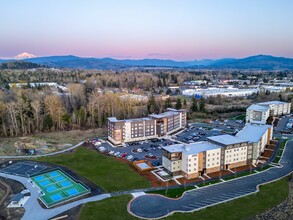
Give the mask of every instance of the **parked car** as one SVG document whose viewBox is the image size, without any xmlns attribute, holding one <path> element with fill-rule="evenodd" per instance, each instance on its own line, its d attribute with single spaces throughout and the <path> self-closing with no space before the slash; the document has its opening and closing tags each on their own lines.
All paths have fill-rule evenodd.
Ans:
<svg viewBox="0 0 293 220">
<path fill-rule="evenodd" d="M 107 154 L 112 155 L 116 152 L 112 151 L 111 151 Z"/>
<path fill-rule="evenodd" d="M 114 157 L 115 155 L 116 157 L 120 154 L 119 150 L 118 152 L 114 153 Z"/>
<path fill-rule="evenodd" d="M 133 155 L 129 155 L 129 157 L 128 155 L 126 159 L 128 160 L 132 160 L 133 159 Z"/>
<path fill-rule="evenodd" d="M 122 153 L 124 154 L 121 154 L 122 159 L 123 158 L 127 156 L 127 153 Z"/>
</svg>

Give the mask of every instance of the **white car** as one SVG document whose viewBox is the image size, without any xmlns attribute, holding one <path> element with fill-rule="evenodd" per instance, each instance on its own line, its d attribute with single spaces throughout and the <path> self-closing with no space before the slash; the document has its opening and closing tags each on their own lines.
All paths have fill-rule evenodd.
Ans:
<svg viewBox="0 0 293 220">
<path fill-rule="evenodd" d="M 118 152 L 114 153 L 114 156 L 118 156 L 120 153 L 121 152 Z"/>
<path fill-rule="evenodd" d="M 129 155 L 129 157 L 128 155 L 126 159 L 129 160 L 133 159 L 133 155 Z"/>
<path fill-rule="evenodd" d="M 111 151 L 107 154 L 112 155 L 114 154 L 114 151 Z"/>
<path fill-rule="evenodd" d="M 143 149 L 139 148 L 138 147 L 137 152 L 141 153 L 143 151 L 141 150 Z"/>
</svg>

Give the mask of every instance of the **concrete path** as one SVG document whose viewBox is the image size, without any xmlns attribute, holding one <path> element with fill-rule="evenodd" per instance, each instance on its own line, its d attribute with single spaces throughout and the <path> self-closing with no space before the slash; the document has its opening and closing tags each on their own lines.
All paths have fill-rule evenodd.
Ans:
<svg viewBox="0 0 293 220">
<path fill-rule="evenodd" d="M 28 181 L 28 178 L 12 175 L 1 173 L 0 174 L 1 177 L 12 179 L 22 183 L 26 188 L 30 191 L 31 195 L 29 199 L 25 204 L 24 206 L 25 210 L 24 217 L 23 215 L 22 220 L 46 220 L 51 218 L 64 212 L 81 204 L 102 200 L 111 197 L 111 195 L 109 194 L 103 194 L 90 197 L 78 200 L 64 205 L 49 209 L 42 208 L 37 200 L 39 191 L 37 187 L 35 187 L 32 183 Z"/>
<path fill-rule="evenodd" d="M 273 167 L 262 172 L 232 180 L 201 188 L 186 192 L 180 199 L 171 199 L 158 195 L 145 195 L 134 198 L 128 205 L 128 212 L 136 217 L 149 219 L 160 218 L 170 215 L 175 212 L 191 212 L 231 200 L 254 193 L 258 191 L 258 185 L 265 184 L 274 181 L 291 173 L 293 169 L 293 141 L 288 141 L 284 151 L 283 156 L 280 162 L 282 166 L 280 167 Z"/>
</svg>

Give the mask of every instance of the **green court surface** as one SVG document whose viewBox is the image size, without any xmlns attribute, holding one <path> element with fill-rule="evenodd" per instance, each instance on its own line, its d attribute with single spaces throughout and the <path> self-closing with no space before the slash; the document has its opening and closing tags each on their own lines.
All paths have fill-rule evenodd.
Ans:
<svg viewBox="0 0 293 220">
<path fill-rule="evenodd" d="M 55 170 L 49 172 L 38 175 L 31 177 L 31 179 L 35 184 L 41 191 L 39 197 L 42 201 L 47 207 L 51 207 L 72 199 L 88 193 L 91 191 L 80 183 L 77 182 L 68 176 L 60 170 Z"/>
</svg>

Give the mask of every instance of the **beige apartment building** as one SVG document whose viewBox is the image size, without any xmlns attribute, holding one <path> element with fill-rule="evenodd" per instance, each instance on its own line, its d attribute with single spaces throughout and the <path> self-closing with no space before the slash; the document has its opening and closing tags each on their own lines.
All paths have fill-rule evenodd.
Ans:
<svg viewBox="0 0 293 220">
<path fill-rule="evenodd" d="M 254 104 L 247 108 L 246 115 L 246 123 L 256 123 L 265 124 L 270 115 L 271 116 L 276 117 L 290 114 L 291 110 L 291 103 L 284 102 L 278 101 L 272 101 L 268 102 L 265 102 Z"/>
<path fill-rule="evenodd" d="M 186 110 L 183 109 L 179 110 L 168 108 L 166 112 L 159 114 L 153 114 L 148 117 L 144 118 L 129 119 L 123 120 L 119 120 L 115 117 L 108 118 L 108 140 L 116 145 L 129 142 L 140 141 L 160 137 L 177 131 L 184 128 L 186 125 Z"/>
<path fill-rule="evenodd" d="M 229 135 L 220 135 L 207 138 L 207 141 L 196 142 L 191 144 L 179 144 L 163 147 L 162 165 L 166 170 L 169 173 L 174 176 L 181 175 L 188 179 L 192 179 L 202 175 L 243 166 L 257 162 L 257 159 L 263 151 L 266 144 L 268 144 L 272 137 L 272 127 L 268 125 L 250 125 L 247 126 L 235 136 Z"/>
</svg>

